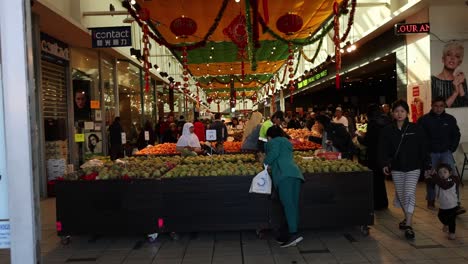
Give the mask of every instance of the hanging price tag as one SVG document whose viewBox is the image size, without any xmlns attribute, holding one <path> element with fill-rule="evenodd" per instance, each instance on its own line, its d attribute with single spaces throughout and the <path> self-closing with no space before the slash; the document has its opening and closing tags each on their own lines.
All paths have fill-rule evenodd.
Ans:
<svg viewBox="0 0 468 264">
<path fill-rule="evenodd" d="M 126 144 L 126 133 L 124 132 L 121 133 L 121 138 L 122 144 Z"/>
<path fill-rule="evenodd" d="M 149 131 L 145 131 L 144 133 L 144 137 L 145 141 L 149 141 L 150 139 Z"/>
<path fill-rule="evenodd" d="M 206 130 L 206 140 L 209 141 L 216 141 L 217 137 L 216 134 L 216 130 L 210 129 L 211 130 Z"/>
</svg>

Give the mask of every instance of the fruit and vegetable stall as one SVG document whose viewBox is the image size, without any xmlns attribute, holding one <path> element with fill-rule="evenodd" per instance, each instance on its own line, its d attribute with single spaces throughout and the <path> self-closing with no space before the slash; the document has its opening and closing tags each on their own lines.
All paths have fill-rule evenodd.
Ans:
<svg viewBox="0 0 468 264">
<path fill-rule="evenodd" d="M 268 229 L 274 225 L 278 209 L 275 202 L 267 195 L 253 194 L 248 192 L 253 177 L 264 169 L 254 154 L 227 154 L 221 155 L 188 157 L 147 155 L 126 158 L 112 162 L 108 160 L 91 162 L 80 171 L 68 174 L 56 182 L 57 228 L 59 236 L 83 234 L 148 234 L 166 232 L 181 232 L 231 230 Z M 306 228 L 316 228 L 328 226 L 365 226 L 373 224 L 372 185 L 372 172 L 360 164 L 347 160 L 325 160 L 313 156 L 313 151 L 296 151 L 295 158 L 306 180 L 301 193 L 301 227 Z M 175 154 L 175 150 L 165 145 L 168 150 Z"/>
</svg>

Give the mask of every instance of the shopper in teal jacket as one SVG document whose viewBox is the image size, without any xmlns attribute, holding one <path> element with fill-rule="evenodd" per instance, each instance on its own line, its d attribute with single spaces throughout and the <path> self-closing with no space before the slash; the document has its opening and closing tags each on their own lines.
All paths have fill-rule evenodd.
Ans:
<svg viewBox="0 0 468 264">
<path fill-rule="evenodd" d="M 283 137 L 284 133 L 282 129 L 278 126 L 273 126 L 267 130 L 268 142 L 265 146 L 266 154 L 264 161 L 271 168 L 273 183 L 278 192 L 281 203 L 282 204 L 288 227 L 289 233 L 288 238 L 283 234 L 276 240 L 281 243 L 281 247 L 285 247 L 294 246 L 298 243 L 303 240 L 303 237 L 298 235 L 299 209 L 299 200 L 301 184 L 304 180 L 302 173 L 294 161 L 293 156 L 293 147 L 287 138 Z"/>
</svg>

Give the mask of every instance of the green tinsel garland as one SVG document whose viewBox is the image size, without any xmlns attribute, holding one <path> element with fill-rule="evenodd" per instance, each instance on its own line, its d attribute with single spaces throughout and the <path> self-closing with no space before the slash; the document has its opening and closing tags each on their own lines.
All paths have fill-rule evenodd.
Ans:
<svg viewBox="0 0 468 264">
<path fill-rule="evenodd" d="M 305 60 L 309 62 L 314 63 L 314 62 L 318 55 L 322 45 L 324 37 L 323 39 L 322 37 L 319 42 L 315 52 L 312 58 L 313 59 L 308 58 L 302 48 L 301 49 L 299 53 L 300 53 Z"/>
<path fill-rule="evenodd" d="M 250 2 L 249 0 L 245 0 L 246 11 L 246 23 L 248 38 L 248 52 L 249 60 L 251 65 L 251 69 L 252 71 L 256 71 L 257 67 L 256 55 L 257 49 L 254 45 L 253 40 L 253 36 L 251 18 L 250 6 Z"/>
</svg>

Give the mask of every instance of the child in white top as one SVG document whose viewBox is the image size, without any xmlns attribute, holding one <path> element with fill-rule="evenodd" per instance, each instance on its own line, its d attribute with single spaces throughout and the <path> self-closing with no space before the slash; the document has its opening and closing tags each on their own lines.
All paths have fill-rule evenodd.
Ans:
<svg viewBox="0 0 468 264">
<path fill-rule="evenodd" d="M 457 194 L 456 192 L 457 184 L 460 184 L 460 180 L 457 176 L 452 174 L 452 170 L 450 164 L 440 163 L 438 166 L 434 175 L 427 177 L 427 180 L 435 184 L 436 194 L 436 198 L 439 202 L 439 208 L 438 218 L 444 224 L 443 231 L 449 233 L 448 239 L 452 240 L 456 239 L 455 233 L 456 225 L 456 212 L 458 209 Z"/>
</svg>

